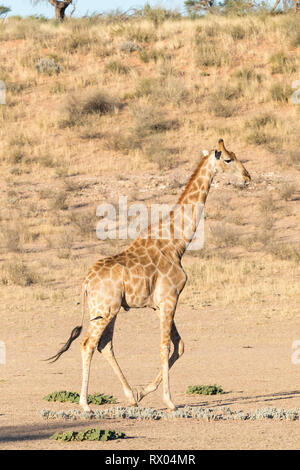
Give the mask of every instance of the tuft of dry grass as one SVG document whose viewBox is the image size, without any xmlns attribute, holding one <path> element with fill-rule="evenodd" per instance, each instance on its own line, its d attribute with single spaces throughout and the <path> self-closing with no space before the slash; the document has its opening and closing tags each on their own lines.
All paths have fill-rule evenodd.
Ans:
<svg viewBox="0 0 300 470">
<path fill-rule="evenodd" d="M 289 201 L 295 193 L 297 190 L 297 188 L 295 184 L 292 184 L 286 183 L 282 185 L 279 192 L 281 198 L 285 201 Z"/>
<path fill-rule="evenodd" d="M 27 265 L 22 261 L 13 260 L 5 264 L 2 270 L 2 283 L 6 285 L 6 284 L 11 283 L 18 286 L 27 287 L 39 282 L 40 279 L 38 275 L 30 269 L 29 269 Z"/>
<path fill-rule="evenodd" d="M 106 92 L 97 90 L 93 90 L 82 96 L 76 95 L 70 95 L 67 100 L 65 107 L 65 111 L 67 115 L 67 118 L 61 121 L 61 127 L 71 127 L 77 124 L 82 124 L 83 118 L 88 115 L 95 115 L 102 116 L 113 112 L 117 109 L 121 109 L 121 102 Z"/>
</svg>

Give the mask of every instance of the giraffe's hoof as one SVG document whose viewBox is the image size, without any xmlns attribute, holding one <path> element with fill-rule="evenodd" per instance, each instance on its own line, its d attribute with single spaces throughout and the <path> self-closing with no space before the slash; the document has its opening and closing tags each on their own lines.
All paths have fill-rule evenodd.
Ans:
<svg viewBox="0 0 300 470">
<path fill-rule="evenodd" d="M 138 407 L 138 403 L 135 401 L 131 401 L 127 403 L 129 404 L 128 405 L 132 407 Z"/>
<path fill-rule="evenodd" d="M 132 393 L 128 394 L 127 398 L 128 406 L 138 406 L 137 401 L 135 394 L 134 395 L 135 390 L 133 390 Z"/>
<path fill-rule="evenodd" d="M 141 389 L 134 389 L 135 399 L 136 397 L 136 402 L 138 403 L 144 398 L 143 389 L 139 390 Z"/>
<path fill-rule="evenodd" d="M 83 409 L 84 412 L 92 412 L 92 411 L 89 405 L 87 404 L 81 404 L 80 402 L 80 405 Z"/>
<path fill-rule="evenodd" d="M 167 407 L 167 411 L 170 412 L 174 411 L 178 408 L 174 405 L 175 404 L 169 401 L 165 402 L 165 403 Z"/>
</svg>

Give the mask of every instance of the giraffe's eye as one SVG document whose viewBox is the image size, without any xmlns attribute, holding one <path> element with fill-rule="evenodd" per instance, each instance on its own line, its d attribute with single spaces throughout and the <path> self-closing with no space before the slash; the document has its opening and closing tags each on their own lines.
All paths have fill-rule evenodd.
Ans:
<svg viewBox="0 0 300 470">
<path fill-rule="evenodd" d="M 228 164 L 233 160 L 229 159 L 228 160 L 224 160 L 225 163 Z"/>
</svg>

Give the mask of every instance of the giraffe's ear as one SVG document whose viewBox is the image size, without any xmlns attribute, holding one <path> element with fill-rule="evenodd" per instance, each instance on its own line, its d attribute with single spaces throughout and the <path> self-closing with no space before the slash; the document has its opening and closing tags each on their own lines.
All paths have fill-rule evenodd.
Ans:
<svg viewBox="0 0 300 470">
<path fill-rule="evenodd" d="M 221 151 L 219 151 L 215 150 L 215 158 L 219 160 L 221 156 Z"/>
<path fill-rule="evenodd" d="M 209 155 L 209 154 L 208 150 L 204 150 L 203 149 L 202 154 L 204 157 Z"/>
</svg>

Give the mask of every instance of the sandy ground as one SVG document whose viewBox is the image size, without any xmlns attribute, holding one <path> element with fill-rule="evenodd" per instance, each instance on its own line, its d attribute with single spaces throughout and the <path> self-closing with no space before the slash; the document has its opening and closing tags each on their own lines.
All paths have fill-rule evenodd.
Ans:
<svg viewBox="0 0 300 470">
<path fill-rule="evenodd" d="M 66 390 L 79 391 L 81 379 L 79 341 L 54 365 L 49 365 L 41 360 L 57 350 L 57 346 L 66 339 L 74 325 L 78 323 L 77 312 L 65 319 L 57 315 L 59 327 L 56 333 L 49 327 L 54 318 L 44 317 L 44 328 L 40 329 L 40 323 L 33 314 L 31 328 L 24 333 L 20 327 L 22 320 L 20 315 L 5 314 L 8 327 L 3 338 L 7 346 L 7 364 L 0 369 L 1 406 L 0 411 L 0 449 L 231 449 L 299 449 L 300 430 L 299 422 L 261 421 L 246 422 L 242 421 L 214 422 L 187 420 L 145 422 L 133 420 L 100 420 L 89 422 L 44 421 L 39 414 L 43 408 L 66 410 L 77 405 L 46 403 L 42 397 L 54 390 Z M 179 306 L 176 316 L 178 328 L 185 342 L 185 353 L 171 371 L 171 383 L 173 398 L 176 404 L 181 407 L 187 404 L 194 406 L 220 407 L 226 405 L 243 411 L 270 406 L 287 409 L 300 407 L 299 365 L 291 363 L 292 342 L 298 338 L 298 318 L 282 318 L 283 314 L 266 315 L 257 313 L 254 318 L 248 314 L 246 306 L 238 311 L 229 309 L 222 311 L 210 307 L 199 309 Z M 155 313 L 150 310 L 132 310 L 127 313 L 121 311 L 117 321 L 115 339 L 116 355 L 133 388 L 146 383 L 156 374 L 159 364 L 158 346 L 159 326 Z M 56 431 L 85 428 L 90 425 L 124 431 L 129 439 L 102 443 L 64 443 L 54 442 L 48 439 Z M 97 352 L 93 359 L 90 392 L 112 393 L 121 405 L 125 404 L 121 388 L 109 366 Z M 190 396 L 186 394 L 187 385 L 200 384 L 222 384 L 226 394 L 214 396 Z M 144 399 L 141 405 L 163 409 L 161 389 Z"/>
</svg>

